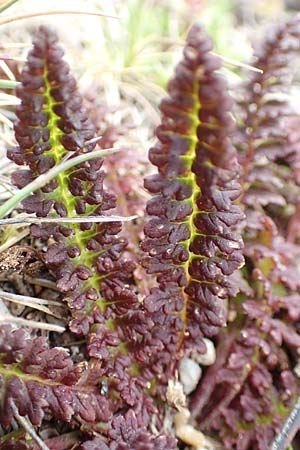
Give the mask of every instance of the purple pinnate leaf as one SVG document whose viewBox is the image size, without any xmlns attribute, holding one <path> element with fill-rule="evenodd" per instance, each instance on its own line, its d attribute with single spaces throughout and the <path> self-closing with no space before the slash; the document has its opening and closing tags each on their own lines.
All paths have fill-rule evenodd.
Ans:
<svg viewBox="0 0 300 450">
<path fill-rule="evenodd" d="M 84 423 L 92 423 L 96 421 L 108 421 L 111 415 L 108 400 L 100 394 L 97 386 L 98 380 L 93 384 L 88 384 L 88 365 L 75 366 L 65 350 L 61 348 L 49 349 L 45 338 L 32 338 L 22 329 L 14 330 L 9 326 L 1 325 L 0 330 L 0 351 L 1 355 L 0 380 L 1 397 L 0 418 L 1 425 L 10 425 L 13 414 L 11 404 L 13 400 L 21 415 L 27 415 L 30 421 L 35 425 L 41 425 L 46 411 L 56 418 L 69 422 L 74 418 Z"/>
<path fill-rule="evenodd" d="M 145 427 L 139 425 L 136 415 L 133 411 L 130 410 L 123 415 L 115 417 L 112 423 L 112 429 L 109 431 L 108 436 L 109 443 L 104 443 L 101 439 L 97 438 L 91 441 L 88 441 L 81 445 L 81 450 L 161 450 L 173 450 L 176 446 L 176 439 L 162 435 L 155 436 L 149 433 Z"/>
<path fill-rule="evenodd" d="M 242 239 L 234 230 L 243 216 L 241 210 L 233 203 L 240 194 L 240 187 L 237 181 L 239 170 L 236 151 L 233 147 L 229 138 L 234 128 L 231 112 L 232 102 L 226 91 L 226 81 L 216 73 L 222 62 L 215 56 L 211 55 L 212 43 L 200 26 L 195 25 L 190 30 L 183 53 L 183 59 L 177 66 L 174 77 L 168 85 L 169 97 L 161 102 L 162 122 L 157 130 L 158 144 L 149 151 L 150 160 L 158 169 L 159 173 L 146 178 L 145 187 L 155 196 L 147 202 L 147 209 L 150 219 L 145 228 L 145 238 L 142 243 L 142 248 L 148 255 L 142 261 L 149 274 L 156 274 L 158 284 L 145 299 L 146 310 L 153 314 L 152 319 L 157 320 L 158 326 L 169 326 L 172 334 L 173 351 L 181 356 L 181 348 L 194 348 L 203 353 L 205 348 L 200 337 L 215 335 L 226 322 L 227 313 L 224 300 L 238 289 L 230 277 L 232 273 L 243 265 Z M 166 313 L 173 314 L 173 320 L 167 319 L 163 323 L 163 317 Z M 168 341 L 163 340 L 167 349 L 172 350 Z"/>
<path fill-rule="evenodd" d="M 143 328 L 136 315 L 141 308 L 133 283 L 134 264 L 125 253 L 127 244 L 119 235 L 122 225 L 118 222 L 105 223 L 95 223 L 31 226 L 31 236 L 47 241 L 49 237 L 53 238 L 44 256 L 45 264 L 55 277 L 58 289 L 62 292 L 72 315 L 70 328 L 74 333 L 86 336 L 88 357 L 102 361 L 102 376 L 109 379 L 109 393 L 115 389 L 122 400 L 131 405 L 136 404 L 143 390 L 139 387 L 147 382 L 141 377 L 140 382 L 132 373 L 136 358 L 132 347 L 132 354 L 128 354 L 127 346 L 142 341 L 145 334 L 148 338 L 152 323 L 150 319 L 143 321 Z M 17 111 L 18 120 L 15 126 L 16 137 L 20 147 L 9 152 L 9 157 L 19 164 L 28 164 L 31 173 L 15 172 L 13 178 L 18 187 L 22 187 L 68 155 L 72 157 L 84 151 L 92 151 L 94 146 L 84 143 L 94 137 L 94 129 L 89 120 L 68 65 L 62 58 L 63 52 L 53 31 L 41 26 L 36 33 L 33 45 L 22 73 L 20 86 L 16 93 L 22 102 Z M 96 216 L 105 214 L 116 206 L 116 196 L 104 188 L 105 173 L 102 169 L 103 159 L 94 159 L 74 167 L 26 199 L 23 205 L 26 211 L 39 215 L 55 217 Z M 123 373 L 119 383 L 114 382 L 115 374 Z M 140 360 L 143 351 L 141 346 L 137 349 Z M 106 149 L 108 140 L 103 139 L 102 144 Z M 145 349 L 150 350 L 149 341 Z M 124 332 L 121 326 L 124 320 Z"/>
<path fill-rule="evenodd" d="M 227 331 L 222 333 L 219 340 L 216 363 L 208 369 L 190 404 L 193 415 L 198 417 L 200 426 L 208 433 L 218 433 L 226 449 L 245 450 L 268 450 L 273 440 L 299 395 L 299 386 L 293 369 L 297 363 L 294 351 L 300 346 L 297 299 L 299 295 L 299 236 L 291 224 L 299 220 L 299 198 L 300 193 L 296 167 L 299 159 L 299 148 L 296 138 L 288 139 L 287 130 L 292 110 L 286 97 L 282 97 L 282 91 L 287 92 L 292 78 L 292 64 L 300 45 L 299 17 L 293 17 L 274 30 L 260 47 L 254 64 L 262 73 L 253 73 L 241 88 L 241 97 L 236 111 L 239 127 L 235 138 L 242 170 L 240 179 L 244 190 L 242 198 L 246 219 L 243 225 L 244 255 L 247 263 L 238 276 L 243 278 L 245 287 L 238 296 L 230 301 L 230 314 L 234 318 Z"/>
</svg>

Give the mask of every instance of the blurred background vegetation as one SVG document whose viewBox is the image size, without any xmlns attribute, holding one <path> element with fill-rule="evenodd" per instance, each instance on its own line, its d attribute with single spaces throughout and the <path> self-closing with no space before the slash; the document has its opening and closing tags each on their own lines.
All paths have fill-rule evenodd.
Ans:
<svg viewBox="0 0 300 450">
<path fill-rule="evenodd" d="M 258 39 L 267 22 L 271 23 L 289 10 L 300 8 L 300 2 L 296 0 L 185 0 L 80 0 L 0 0 L 0 6 L 13 4 L 2 12 L 1 17 L 46 11 L 73 10 L 89 12 L 96 11 L 118 17 L 118 19 L 93 17 L 85 15 L 52 15 L 23 20 L 0 26 L 0 41 L 4 46 L 2 58 L 2 70 L 6 64 L 5 55 L 24 59 L 30 44 L 30 30 L 41 23 L 49 23 L 56 28 L 67 51 L 67 57 L 79 80 L 80 88 L 86 92 L 96 89 L 97 93 L 110 108 L 118 111 L 114 118 L 115 122 L 122 121 L 124 115 L 131 118 L 135 126 L 142 125 L 145 118 L 148 127 L 158 123 L 159 117 L 157 108 L 175 63 L 179 59 L 187 29 L 196 21 L 201 21 L 206 27 L 214 41 L 216 53 L 224 57 L 243 62 L 251 60 L 252 49 L 251 44 Z M 233 72 L 235 66 L 227 63 L 226 67 Z M 6 45 L 15 45 L 16 48 L 6 49 Z M 12 78 L 13 74 L 6 70 L 6 75 Z"/>
</svg>

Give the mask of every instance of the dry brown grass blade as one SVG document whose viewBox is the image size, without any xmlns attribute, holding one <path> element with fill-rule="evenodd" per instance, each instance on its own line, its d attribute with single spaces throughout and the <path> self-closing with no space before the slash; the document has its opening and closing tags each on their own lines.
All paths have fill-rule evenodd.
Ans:
<svg viewBox="0 0 300 450">
<path fill-rule="evenodd" d="M 19 423 L 27 432 L 31 437 L 37 444 L 41 450 L 50 450 L 43 440 L 39 437 L 30 421 L 29 421 L 28 417 L 21 416 L 19 413 L 18 409 L 15 404 L 13 400 L 11 400 L 10 403 L 12 409 L 15 417 L 16 419 Z"/>
<path fill-rule="evenodd" d="M 11 61 L 22 62 L 22 63 L 26 62 L 26 58 L 19 57 L 7 55 L 1 55 L 0 57 L 0 61 Z"/>
<path fill-rule="evenodd" d="M 0 219 L 0 225 L 23 224 L 30 223 L 28 224 L 36 223 L 34 224 L 49 223 L 97 223 L 120 222 L 126 222 L 131 221 L 139 217 L 135 215 L 126 217 L 122 216 L 113 215 L 109 216 L 87 216 L 65 217 L 56 217 L 52 218 L 48 217 L 44 218 L 31 216 L 26 216 L 20 215 L 12 218 L 4 219 Z"/>
<path fill-rule="evenodd" d="M 25 295 L 15 294 L 13 293 L 0 290 L 0 298 L 1 298 L 8 301 L 15 300 L 15 302 L 21 301 L 26 302 L 24 301 L 34 304 L 61 306 L 63 306 L 62 303 L 54 300 L 47 299 L 35 297 L 33 297 Z"/>
<path fill-rule="evenodd" d="M 0 316 L 0 325 L 5 323 L 10 324 L 17 324 L 21 326 L 29 327 L 35 329 L 41 329 L 61 333 L 65 331 L 65 327 L 58 325 L 30 320 L 24 319 L 20 317 L 15 317 L 11 315 L 6 315 L 4 314 Z"/>
<path fill-rule="evenodd" d="M 28 296 L 24 296 L 16 294 L 0 291 L 0 299 L 8 301 L 17 304 L 27 306 L 31 308 L 45 313 L 54 317 L 61 318 L 51 311 L 46 305 L 50 304 L 55 305 L 61 307 L 62 305 L 61 303 L 49 300 L 42 299 Z"/>
<path fill-rule="evenodd" d="M 233 66 L 238 67 L 252 71 L 259 73 L 263 73 L 263 70 L 260 69 L 250 65 L 240 62 L 230 58 L 224 56 L 214 52 L 210 52 L 210 53 L 219 57 L 223 62 Z"/>
<path fill-rule="evenodd" d="M 51 10 L 49 11 L 42 11 L 30 13 L 25 13 L 12 16 L 7 16 L 0 19 L 0 25 L 2 25 L 13 22 L 25 19 L 43 16 L 54 15 L 68 14 L 72 14 L 79 15 L 77 14 L 102 17 L 114 19 L 119 19 L 119 17 L 111 15 L 108 15 L 104 13 L 94 12 L 83 11 L 73 10 Z"/>
</svg>

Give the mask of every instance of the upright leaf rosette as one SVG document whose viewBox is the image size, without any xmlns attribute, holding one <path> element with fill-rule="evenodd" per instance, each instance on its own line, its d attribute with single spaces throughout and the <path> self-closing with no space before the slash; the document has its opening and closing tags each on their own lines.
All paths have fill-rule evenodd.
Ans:
<svg viewBox="0 0 300 450">
<path fill-rule="evenodd" d="M 226 322 L 226 300 L 237 292 L 237 287 L 230 277 L 232 273 L 243 265 L 242 240 L 235 230 L 238 223 L 243 217 L 241 210 L 233 203 L 240 195 L 240 187 L 237 181 L 239 170 L 235 148 L 231 144 L 230 136 L 234 128 L 234 122 L 231 113 L 232 102 L 227 93 L 227 86 L 223 77 L 215 72 L 221 68 L 220 59 L 211 54 L 212 43 L 200 26 L 196 25 L 189 32 L 183 54 L 183 59 L 176 67 L 175 76 L 168 85 L 169 97 L 161 102 L 162 122 L 157 130 L 158 144 L 150 150 L 149 156 L 152 163 L 158 167 L 158 173 L 147 178 L 144 185 L 154 196 L 146 205 L 150 219 L 145 228 L 146 237 L 142 244 L 143 249 L 149 256 L 145 257 L 144 264 L 149 274 L 156 273 L 158 285 L 145 300 L 145 308 L 157 318 L 158 328 L 165 324 L 172 330 L 172 340 L 166 333 L 165 346 L 180 357 L 183 348 L 204 351 L 202 336 L 214 336 Z"/>
</svg>

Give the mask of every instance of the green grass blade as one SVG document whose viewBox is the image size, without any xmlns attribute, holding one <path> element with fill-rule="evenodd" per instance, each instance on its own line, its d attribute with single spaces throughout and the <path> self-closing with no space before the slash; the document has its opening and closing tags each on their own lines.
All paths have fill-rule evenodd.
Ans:
<svg viewBox="0 0 300 450">
<path fill-rule="evenodd" d="M 55 166 L 47 172 L 41 175 L 34 180 L 30 183 L 20 190 L 0 207 L 0 218 L 2 218 L 7 214 L 14 208 L 23 200 L 33 192 L 42 187 L 55 177 L 60 173 L 65 171 L 77 165 L 89 160 L 102 157 L 109 154 L 119 151 L 119 149 L 113 149 L 99 150 L 87 153 L 80 154 L 80 155 L 73 158 L 68 159 L 59 164 Z"/>
<path fill-rule="evenodd" d="M 10 80 L 0 79 L 0 89 L 15 89 L 18 84 L 20 84 L 19 82 L 12 80 Z"/>
<path fill-rule="evenodd" d="M 17 2 L 19 0 L 10 0 L 8 1 L 3 5 L 0 7 L 0 13 L 1 13 Z"/>
</svg>

